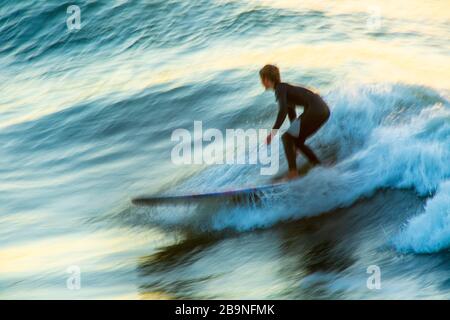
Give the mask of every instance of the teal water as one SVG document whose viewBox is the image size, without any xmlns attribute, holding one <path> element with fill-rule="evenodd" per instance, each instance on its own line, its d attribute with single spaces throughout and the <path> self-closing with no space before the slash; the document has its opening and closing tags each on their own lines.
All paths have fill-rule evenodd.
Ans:
<svg viewBox="0 0 450 320">
<path fill-rule="evenodd" d="M 85 1 L 78 4 L 81 11 L 81 30 L 69 31 L 66 24 L 68 1 L 3 1 L 0 11 L 0 288 L 1 299 L 110 299 L 243 298 L 306 299 L 446 299 L 450 298 L 450 143 L 449 62 L 450 17 L 448 4 L 443 1 L 369 1 L 153 1 Z M 258 77 L 258 68 L 267 63 L 279 64 L 285 80 L 319 90 L 332 109 L 331 121 L 309 142 L 322 158 L 334 165 L 314 170 L 278 194 L 267 194 L 262 205 L 232 205 L 223 201 L 154 208 L 137 208 L 129 200 L 139 194 L 190 193 L 267 183 L 271 178 L 260 175 L 258 165 L 175 165 L 171 160 L 171 134 L 177 127 L 192 130 L 194 121 L 202 121 L 208 128 L 270 128 L 278 111 L 272 94 L 262 90 Z M 376 264 L 381 270 L 381 289 L 367 288 L 368 267 Z M 80 270 L 81 287 L 72 291 L 66 286 L 73 266 Z M 286 170 L 286 162 L 281 158 L 281 171 Z"/>
</svg>

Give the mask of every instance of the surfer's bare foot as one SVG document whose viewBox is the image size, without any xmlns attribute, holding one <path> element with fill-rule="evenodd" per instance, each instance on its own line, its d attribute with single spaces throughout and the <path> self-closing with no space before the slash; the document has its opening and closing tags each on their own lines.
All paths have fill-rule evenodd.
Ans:
<svg viewBox="0 0 450 320">
<path fill-rule="evenodd" d="M 308 163 L 309 165 L 309 170 L 310 170 L 316 167 L 321 166 L 321 163 L 319 162 L 313 162 L 315 163 L 310 162 Z"/>
<path fill-rule="evenodd" d="M 298 170 L 291 170 L 288 172 L 287 179 L 289 180 L 297 178 L 299 175 L 297 171 Z"/>
</svg>

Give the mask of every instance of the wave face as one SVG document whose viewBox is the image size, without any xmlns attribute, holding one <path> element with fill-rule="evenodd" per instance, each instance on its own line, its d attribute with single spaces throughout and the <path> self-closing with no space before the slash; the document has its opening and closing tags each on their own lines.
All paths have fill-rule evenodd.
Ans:
<svg viewBox="0 0 450 320">
<path fill-rule="evenodd" d="M 0 8 L 0 199 L 0 258 L 0 288 L 8 288 L 7 298 L 158 298 L 374 298 L 373 293 L 360 286 L 360 272 L 373 262 L 381 265 L 390 289 L 382 298 L 447 298 L 449 285 L 445 281 L 450 243 L 450 126 L 448 29 L 448 5 L 442 1 L 426 2 L 378 1 L 374 9 L 372 1 L 308 1 L 251 0 L 235 1 L 96 0 L 80 2 L 81 30 L 67 30 L 68 7 L 74 3 L 63 1 L 6 0 Z M 266 63 L 278 63 L 284 80 L 317 89 L 331 107 L 332 115 L 327 124 L 308 142 L 328 166 L 315 168 L 304 178 L 264 194 L 261 204 L 235 205 L 224 201 L 153 208 L 136 208 L 129 199 L 140 194 L 192 193 L 267 184 L 272 178 L 261 175 L 259 165 L 175 165 L 171 160 L 173 130 L 181 128 L 192 130 L 194 121 L 202 121 L 204 128 L 230 129 L 271 128 L 278 110 L 273 94 L 262 90 L 257 71 Z M 85 287 L 77 293 L 60 287 L 62 273 L 74 266 L 82 267 Z M 279 175 L 288 169 L 281 150 Z"/>
</svg>

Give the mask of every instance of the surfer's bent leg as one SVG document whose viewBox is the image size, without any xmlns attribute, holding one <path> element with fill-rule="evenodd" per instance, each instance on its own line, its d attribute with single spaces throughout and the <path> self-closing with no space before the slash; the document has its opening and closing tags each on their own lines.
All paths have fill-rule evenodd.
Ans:
<svg viewBox="0 0 450 320">
<path fill-rule="evenodd" d="M 328 120 L 330 116 L 330 112 L 328 107 L 324 101 L 318 96 L 315 102 L 315 105 L 310 107 L 317 111 L 303 114 L 292 122 L 290 128 L 282 135 L 282 139 L 290 173 L 296 171 L 296 148 L 298 148 L 305 156 L 312 165 L 317 165 L 321 163 L 317 156 L 315 154 L 305 143 L 306 139 L 310 137 L 320 129 Z M 322 110 L 318 112 L 317 110 Z"/>
<path fill-rule="evenodd" d="M 300 122 L 300 128 L 298 136 L 295 140 L 295 144 L 298 149 L 305 155 L 309 162 L 313 165 L 318 165 L 321 163 L 319 159 L 315 154 L 305 143 L 306 139 L 310 137 L 315 133 L 326 123 L 330 116 L 329 111 L 323 115 L 319 116 L 310 116 L 302 118 Z"/>
<path fill-rule="evenodd" d="M 289 171 L 296 171 L 296 155 L 295 150 L 296 142 L 296 138 L 290 135 L 290 134 L 286 132 L 282 135 L 282 139 L 285 152 L 288 163 L 289 169 Z"/>
<path fill-rule="evenodd" d="M 314 165 L 318 165 L 321 163 L 320 161 L 313 151 L 306 145 L 305 146 L 304 140 L 299 138 L 295 142 L 297 147 L 306 157 L 310 163 Z"/>
<path fill-rule="evenodd" d="M 296 148 L 299 148 L 311 164 L 316 165 L 320 164 L 320 161 L 313 151 L 305 144 L 305 140 L 315 132 L 321 126 L 311 126 L 308 122 L 303 119 L 298 119 L 293 122 L 290 129 L 282 135 L 282 139 L 285 152 L 288 164 L 289 171 L 296 171 L 297 168 L 296 163 Z"/>
<path fill-rule="evenodd" d="M 301 122 L 300 130 L 299 135 L 295 142 L 296 147 L 300 150 L 312 165 L 319 165 L 321 162 L 315 154 L 305 143 L 306 139 L 312 136 L 326 121 L 312 121 L 317 119 L 311 119 L 303 118 Z"/>
</svg>

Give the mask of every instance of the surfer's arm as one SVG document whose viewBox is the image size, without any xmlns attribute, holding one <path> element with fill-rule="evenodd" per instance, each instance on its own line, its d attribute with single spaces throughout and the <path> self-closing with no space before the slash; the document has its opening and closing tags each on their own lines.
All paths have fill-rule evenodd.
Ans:
<svg viewBox="0 0 450 320">
<path fill-rule="evenodd" d="M 274 130 L 278 130 L 280 128 L 289 112 L 289 119 L 292 115 L 292 113 L 290 113 L 288 109 L 287 96 L 286 88 L 284 85 L 280 84 L 276 94 L 279 106 L 279 109 L 277 117 L 272 129 Z"/>
<path fill-rule="evenodd" d="M 281 126 L 289 112 L 289 118 L 291 119 L 292 113 L 291 113 L 286 109 L 288 109 L 287 106 L 279 110 L 276 121 L 271 131 L 267 137 L 266 139 L 266 143 L 269 144 L 270 144 L 273 136 L 275 136 L 278 130 Z"/>
<path fill-rule="evenodd" d="M 291 122 L 295 119 L 296 115 L 295 109 L 291 111 L 288 107 L 286 87 L 280 84 L 276 92 L 276 96 L 278 101 L 279 109 L 276 120 L 269 135 L 267 136 L 266 141 L 267 144 L 270 144 L 273 136 L 275 136 L 278 130 L 281 126 L 288 115 Z"/>
</svg>

